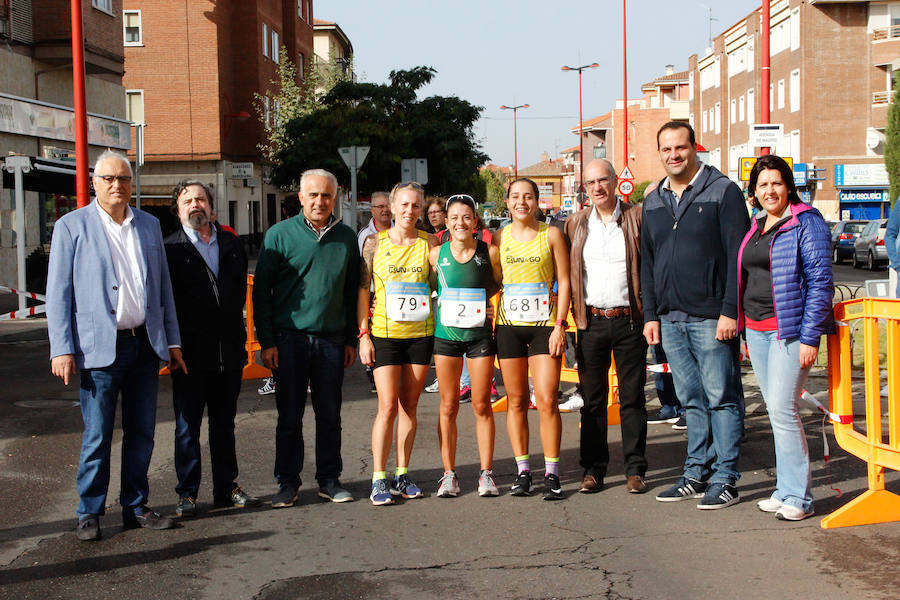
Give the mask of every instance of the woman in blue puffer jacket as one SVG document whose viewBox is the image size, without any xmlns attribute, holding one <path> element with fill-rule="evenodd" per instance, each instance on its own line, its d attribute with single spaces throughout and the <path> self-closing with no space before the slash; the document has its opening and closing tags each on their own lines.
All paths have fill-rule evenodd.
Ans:
<svg viewBox="0 0 900 600">
<path fill-rule="evenodd" d="M 798 406 L 809 371 L 816 359 L 821 335 L 835 332 L 832 310 L 833 278 L 830 256 L 830 232 L 819 211 L 801 202 L 796 190 L 791 169 L 782 158 L 769 154 L 758 159 L 750 174 L 749 189 L 752 203 L 760 209 L 742 243 L 738 256 L 738 302 L 739 328 L 745 328 L 750 359 L 768 410 L 775 443 L 777 482 L 774 494 L 756 504 L 761 511 L 774 513 L 781 520 L 801 520 L 814 514 L 808 449 Z"/>
</svg>

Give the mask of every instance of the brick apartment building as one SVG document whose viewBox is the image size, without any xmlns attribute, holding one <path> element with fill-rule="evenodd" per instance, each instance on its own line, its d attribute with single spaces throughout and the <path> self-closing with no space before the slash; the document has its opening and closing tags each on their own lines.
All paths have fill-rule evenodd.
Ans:
<svg viewBox="0 0 900 600">
<path fill-rule="evenodd" d="M 770 123 L 784 124 L 784 136 L 772 151 L 795 161 L 795 172 L 804 200 L 813 202 L 829 218 L 874 218 L 888 214 L 888 182 L 883 160 L 887 108 L 891 99 L 892 73 L 900 64 L 900 2 L 793 0 L 770 1 L 770 90 L 761 90 L 760 53 L 761 8 L 756 10 L 714 39 L 712 51 L 701 57 L 694 55 L 689 58 L 691 121 L 697 131 L 698 141 L 709 149 L 709 162 L 738 181 L 741 157 L 753 156 L 759 150 L 749 146 L 749 125 L 759 122 L 761 94 L 768 93 L 771 111 Z"/>
<path fill-rule="evenodd" d="M 143 148 L 145 160 L 141 170 L 142 206 L 158 206 L 154 212 L 164 217 L 173 184 L 185 177 L 196 178 L 211 185 L 216 196 L 216 210 L 219 220 L 234 227 L 241 236 L 258 237 L 269 225 L 279 220 L 281 192 L 267 182 L 268 168 L 261 162 L 258 147 L 264 133 L 253 108 L 253 93 L 266 94 L 283 57 L 306 69 L 313 57 L 313 0 L 221 0 L 214 3 L 198 0 L 123 0 L 125 31 L 125 80 L 129 119 L 145 123 Z M 274 101 L 268 109 L 273 119 L 277 111 Z"/>
<path fill-rule="evenodd" d="M 70 3 L 57 0 L 0 0 L 0 160 L 14 154 L 28 156 L 32 170 L 24 176 L 25 246 L 28 286 L 42 292 L 46 275 L 46 254 L 55 220 L 76 206 L 74 170 L 74 127 Z M 124 103 L 121 0 L 82 0 L 90 161 L 107 147 L 127 151 L 131 141 Z M 0 199 L 0 285 L 16 287 L 18 275 L 16 255 L 16 211 L 22 204 L 13 196 L 13 174 L 4 171 Z M 64 155 L 67 161 L 55 160 Z"/>
</svg>

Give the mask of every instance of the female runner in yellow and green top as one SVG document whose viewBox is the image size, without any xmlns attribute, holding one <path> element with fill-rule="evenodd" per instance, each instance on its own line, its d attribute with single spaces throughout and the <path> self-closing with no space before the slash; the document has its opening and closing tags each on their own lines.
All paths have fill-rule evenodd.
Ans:
<svg viewBox="0 0 900 600">
<path fill-rule="evenodd" d="M 471 196 L 460 194 L 448 198 L 446 223 L 450 241 L 431 249 L 430 262 L 437 275 L 438 298 L 436 316 L 434 356 L 441 401 L 439 416 L 438 433 L 444 471 L 436 496 L 441 497 L 456 497 L 460 491 L 455 468 L 457 437 L 457 418 L 460 401 L 459 383 L 465 355 L 471 379 L 471 399 L 476 421 L 476 431 L 480 460 L 478 492 L 482 496 L 495 496 L 499 493 L 493 478 L 492 467 L 495 431 L 491 399 L 494 352 L 494 342 L 488 300 L 497 291 L 500 276 L 499 249 L 473 237 L 478 223 L 475 203 Z"/>
<path fill-rule="evenodd" d="M 424 200 L 424 190 L 417 182 L 397 184 L 389 196 L 394 223 L 391 228 L 368 237 L 363 246 L 357 315 L 359 323 L 359 354 L 362 364 L 375 367 L 373 372 L 378 398 L 378 409 L 372 430 L 373 482 L 370 498 L 374 505 L 393 504 L 393 494 L 409 499 L 423 496 L 421 489 L 413 483 L 407 472 L 417 427 L 417 405 L 431 361 L 433 347 L 434 321 L 430 306 L 429 251 L 437 242 L 434 236 L 416 229 Z M 397 467 L 394 478 L 388 486 L 386 466 L 393 436 L 395 417 L 397 421 Z M 370 288 L 373 284 L 376 303 L 369 327 Z"/>
<path fill-rule="evenodd" d="M 561 365 L 560 359 L 565 349 L 566 316 L 569 309 L 570 297 L 568 249 L 561 230 L 535 220 L 539 192 L 537 186 L 531 179 L 520 178 L 512 182 L 507 193 L 507 206 L 512 222 L 495 235 L 494 243 L 499 245 L 502 274 L 502 289 L 495 332 L 498 357 L 508 400 L 507 428 L 517 465 L 518 476 L 509 493 L 515 496 L 528 496 L 533 490 L 529 453 L 529 431 L 527 415 L 530 400 L 527 372 L 531 371 L 535 398 L 540 420 L 540 432 L 545 462 L 545 472 L 543 496 L 545 500 L 563 499 L 559 476 L 559 457 L 562 427 L 557 401 Z M 552 293 L 554 280 L 559 288 L 557 296 Z"/>
</svg>

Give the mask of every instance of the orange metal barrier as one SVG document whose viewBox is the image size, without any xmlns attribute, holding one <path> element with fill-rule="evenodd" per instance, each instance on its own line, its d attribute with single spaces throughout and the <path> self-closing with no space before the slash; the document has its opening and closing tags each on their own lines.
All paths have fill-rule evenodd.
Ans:
<svg viewBox="0 0 900 600">
<path fill-rule="evenodd" d="M 607 421 L 609 425 L 620 425 L 620 417 L 618 399 L 618 380 L 614 361 L 611 357 L 611 365 L 608 376 L 609 380 L 608 409 Z M 563 356 L 559 382 L 580 383 L 577 369 L 565 367 L 565 359 Z M 505 412 L 508 408 L 508 401 L 505 395 L 492 403 L 492 412 Z M 577 333 L 577 329 L 574 324 L 574 319 L 570 312 L 566 321 L 572 325 L 567 328 L 567 332 Z M 499 295 L 495 295 L 492 300 L 496 314 Z M 495 359 L 495 365 L 499 369 L 499 359 Z"/>
<path fill-rule="evenodd" d="M 253 316 L 253 310 L 252 293 L 254 277 L 253 274 L 248 274 L 247 279 L 246 304 L 246 319 L 247 337 L 245 346 L 247 351 L 247 363 L 243 369 L 242 374 L 242 379 L 262 379 L 271 376 L 271 371 L 265 367 L 257 363 L 255 357 L 256 352 L 260 350 L 261 346 L 255 336 L 255 330 Z M 168 374 L 169 370 L 167 366 L 159 370 L 160 375 Z"/>
<path fill-rule="evenodd" d="M 864 298 L 838 303 L 834 308 L 835 319 L 838 325 L 836 334 L 828 336 L 828 361 L 831 410 L 839 421 L 833 422 L 836 442 L 845 450 L 868 463 L 868 490 L 844 506 L 822 519 L 821 528 L 831 528 L 900 521 L 900 496 L 885 490 L 884 469 L 900 470 L 900 300 Z M 851 328 L 848 321 L 863 318 L 865 391 L 865 433 L 855 431 L 851 387 Z M 886 367 L 888 375 L 888 442 L 884 443 L 880 386 L 879 337 L 879 318 L 887 321 L 887 346 Z"/>
</svg>

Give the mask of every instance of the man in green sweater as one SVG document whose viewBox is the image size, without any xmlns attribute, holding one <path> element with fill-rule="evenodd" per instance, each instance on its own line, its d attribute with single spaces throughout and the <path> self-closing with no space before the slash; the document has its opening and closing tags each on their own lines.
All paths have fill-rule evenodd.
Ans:
<svg viewBox="0 0 900 600">
<path fill-rule="evenodd" d="M 354 363 L 356 356 L 356 309 L 359 254 L 355 231 L 336 220 L 332 213 L 336 199 L 337 181 L 333 174 L 320 168 L 303 172 L 300 182 L 302 213 L 273 226 L 267 231 L 257 262 L 253 293 L 254 315 L 263 363 L 275 373 L 277 381 L 276 396 L 277 411 L 275 475 L 280 490 L 272 499 L 273 508 L 291 507 L 297 499 L 304 454 L 302 420 L 308 386 L 316 419 L 316 476 L 320 497 L 336 502 L 353 501 L 352 495 L 341 487 L 339 479 L 342 470 L 341 447 L 341 417 L 343 370 Z"/>
</svg>

